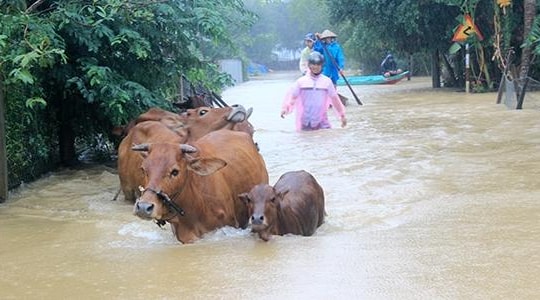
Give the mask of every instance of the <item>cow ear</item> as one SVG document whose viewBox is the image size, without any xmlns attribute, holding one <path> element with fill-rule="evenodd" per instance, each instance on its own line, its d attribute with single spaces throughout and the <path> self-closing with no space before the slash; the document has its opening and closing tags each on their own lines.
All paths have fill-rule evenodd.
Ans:
<svg viewBox="0 0 540 300">
<path fill-rule="evenodd" d="M 276 193 L 270 200 L 271 204 L 275 206 L 275 207 L 278 211 L 281 210 L 282 194 L 280 193 Z"/>
<path fill-rule="evenodd" d="M 284 190 L 286 191 L 276 192 L 276 197 L 273 199 L 278 199 L 280 200 L 284 198 L 285 196 L 289 191 L 290 190 Z"/>
<path fill-rule="evenodd" d="M 201 176 L 205 176 L 210 175 L 219 170 L 228 164 L 223 160 L 218 158 L 195 158 L 188 161 L 188 169 L 192 171 Z"/>
<path fill-rule="evenodd" d="M 250 194 L 246 193 L 241 193 L 243 194 L 239 194 L 238 197 L 244 204 L 248 205 L 251 201 L 248 195 Z"/>
</svg>

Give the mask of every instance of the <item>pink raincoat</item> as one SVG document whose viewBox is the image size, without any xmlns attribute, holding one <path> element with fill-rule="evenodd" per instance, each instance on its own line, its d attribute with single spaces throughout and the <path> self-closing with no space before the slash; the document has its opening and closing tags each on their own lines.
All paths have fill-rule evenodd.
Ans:
<svg viewBox="0 0 540 300">
<path fill-rule="evenodd" d="M 297 80 L 286 96 L 282 106 L 282 111 L 288 114 L 296 109 L 296 128 L 298 131 L 305 130 L 312 130 L 332 128 L 328 120 L 327 111 L 331 105 L 340 119 L 345 116 L 345 109 L 330 78 L 322 74 L 314 76 L 308 73 Z"/>
</svg>

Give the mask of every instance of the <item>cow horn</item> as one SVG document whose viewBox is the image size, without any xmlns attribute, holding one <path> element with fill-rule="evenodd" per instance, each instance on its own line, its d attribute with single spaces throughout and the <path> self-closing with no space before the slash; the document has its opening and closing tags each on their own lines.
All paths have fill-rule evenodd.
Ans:
<svg viewBox="0 0 540 300">
<path fill-rule="evenodd" d="M 193 153 L 197 152 L 197 148 L 194 147 L 190 145 L 186 144 L 180 144 L 180 148 L 183 154 L 184 153 Z"/>
<path fill-rule="evenodd" d="M 145 143 L 144 144 L 140 144 L 134 145 L 131 149 L 134 151 L 149 151 L 149 144 Z"/>
</svg>

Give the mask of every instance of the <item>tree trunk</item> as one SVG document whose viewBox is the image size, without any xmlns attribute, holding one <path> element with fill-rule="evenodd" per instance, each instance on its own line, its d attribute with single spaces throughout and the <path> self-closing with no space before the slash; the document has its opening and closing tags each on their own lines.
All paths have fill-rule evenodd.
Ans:
<svg viewBox="0 0 540 300">
<path fill-rule="evenodd" d="M 536 0 L 524 0 L 524 20 L 523 39 L 524 41 L 530 33 L 536 14 Z M 520 68 L 520 72 L 519 75 L 520 79 L 525 79 L 527 76 L 531 62 L 531 47 L 524 47 L 522 52 Z"/>
<path fill-rule="evenodd" d="M 446 54 L 443 54 L 442 56 L 444 64 L 445 67 L 448 73 L 444 78 L 445 81 L 449 87 L 456 87 L 459 85 L 458 82 L 458 76 L 456 76 L 456 73 L 452 64 L 449 60 Z M 460 67 L 460 64 L 455 64 L 455 67 L 458 68 Z M 455 55 L 459 55 L 459 52 L 458 54 Z"/>
<path fill-rule="evenodd" d="M 77 164 L 77 161 L 75 147 L 75 138 L 73 130 L 70 126 L 66 125 L 63 120 L 59 130 L 59 153 L 61 162 L 63 166 L 71 167 Z"/>
<path fill-rule="evenodd" d="M 439 88 L 441 87 L 440 80 L 440 69 L 439 52 L 437 48 L 433 53 L 432 56 L 432 87 L 435 88 Z"/>
<path fill-rule="evenodd" d="M 70 167 L 75 165 L 78 163 L 76 155 L 75 144 L 75 134 L 73 126 L 73 113 L 71 113 L 71 106 L 66 104 L 67 100 L 63 98 L 59 98 L 65 100 L 59 102 L 58 112 L 59 122 L 58 134 L 59 148 L 59 153 L 60 161 L 63 166 Z M 62 96 L 61 94 L 58 96 Z"/>
</svg>

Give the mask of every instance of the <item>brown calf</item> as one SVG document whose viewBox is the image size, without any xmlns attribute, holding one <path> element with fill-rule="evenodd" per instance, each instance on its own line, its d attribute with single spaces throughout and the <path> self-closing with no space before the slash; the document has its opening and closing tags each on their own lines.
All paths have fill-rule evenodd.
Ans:
<svg viewBox="0 0 540 300">
<path fill-rule="evenodd" d="M 283 235 L 289 233 L 307 236 L 312 235 L 319 226 L 324 222 L 325 208 L 324 193 L 322 188 L 311 174 L 302 170 L 288 172 L 282 175 L 273 187 L 266 184 L 260 184 L 253 187 L 249 193 L 244 193 L 239 195 L 240 199 L 244 202 L 248 209 L 249 221 L 253 232 L 257 233 L 262 240 L 268 241 L 271 235 Z"/>
</svg>

